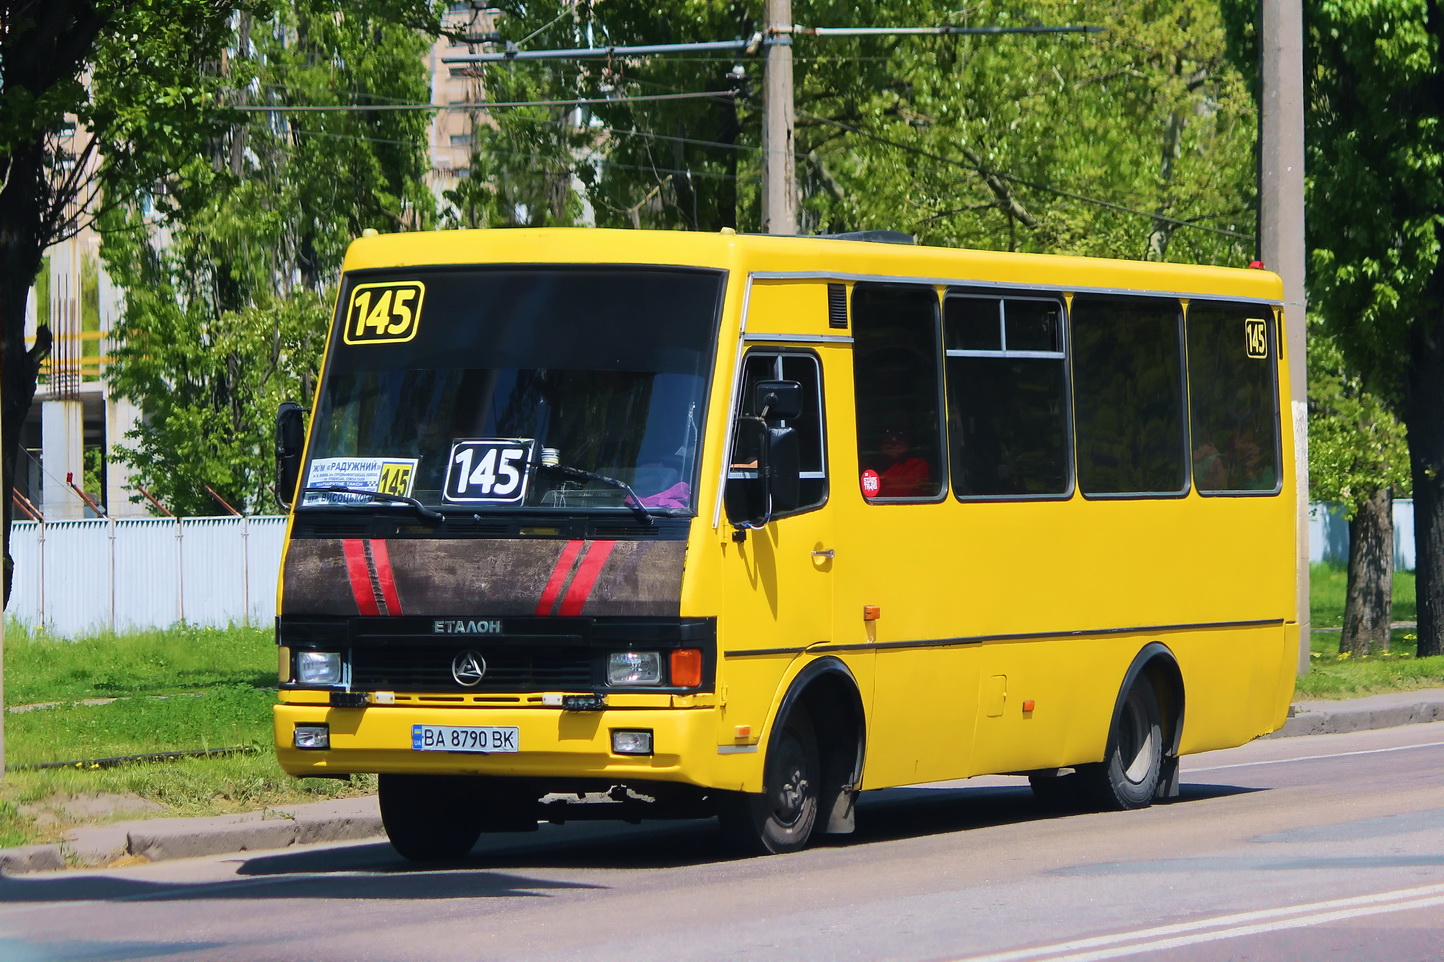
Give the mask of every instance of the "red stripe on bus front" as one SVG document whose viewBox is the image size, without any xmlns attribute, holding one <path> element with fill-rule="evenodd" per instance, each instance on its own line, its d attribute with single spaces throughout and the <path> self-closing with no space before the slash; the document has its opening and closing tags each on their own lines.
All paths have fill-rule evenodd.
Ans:
<svg viewBox="0 0 1444 962">
<path fill-rule="evenodd" d="M 549 579 L 542 593 L 535 611 L 535 615 L 542 616 L 551 614 L 553 605 L 560 594 L 577 555 L 582 549 L 583 541 L 568 541 L 552 571 Z"/>
<path fill-rule="evenodd" d="M 370 545 L 372 558 L 375 565 L 377 579 L 388 614 L 393 616 L 402 615 L 402 609 L 386 542 L 382 540 L 372 540 Z"/>
<path fill-rule="evenodd" d="M 561 616 L 575 616 L 580 614 L 602 569 L 615 545 L 613 541 L 594 541 L 580 564 L 577 572 L 562 602 L 560 612 Z"/>
<path fill-rule="evenodd" d="M 343 539 L 342 544 L 348 575 L 355 600 L 361 615 L 378 615 L 379 611 L 365 554 L 365 546 L 361 539 Z"/>
</svg>

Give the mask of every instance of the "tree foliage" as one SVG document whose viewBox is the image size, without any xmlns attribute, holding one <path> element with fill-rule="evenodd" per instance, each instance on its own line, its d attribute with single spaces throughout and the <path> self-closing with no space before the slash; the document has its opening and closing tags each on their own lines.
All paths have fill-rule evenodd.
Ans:
<svg viewBox="0 0 1444 962">
<path fill-rule="evenodd" d="M 179 514 L 214 514 L 220 510 L 208 487 L 231 505 L 259 511 L 271 505 L 270 425 L 279 400 L 310 396 L 324 341 L 329 303 L 347 243 L 368 227 L 387 231 L 431 226 L 435 203 L 424 184 L 427 113 L 411 111 L 270 112 L 236 108 L 424 103 L 430 98 L 423 58 L 429 37 L 396 20 L 426 11 L 424 5 L 299 0 L 261 15 L 243 14 L 234 20 L 224 60 L 204 75 L 224 123 L 211 125 L 199 156 L 179 157 L 142 200 L 107 220 L 103 250 L 109 272 L 127 292 L 111 376 L 113 390 L 135 401 L 147 414 L 118 455 L 130 464 L 138 481 Z"/>
<path fill-rule="evenodd" d="M 218 56 L 230 17 L 246 0 L 0 0 L 0 247 L 0 434 L 7 442 L 0 450 L 6 600 L 10 586 L 9 528 L 18 439 L 35 393 L 39 367 L 50 346 L 49 328 L 39 328 L 33 349 L 25 345 L 26 301 L 46 248 L 78 230 L 97 212 L 96 198 L 101 174 L 111 184 L 110 197 L 125 197 L 163 172 L 168 159 L 186 150 L 185 135 L 201 129 L 195 118 L 208 110 L 208 92 L 195 67 Z M 124 94 L 105 104 L 91 97 L 86 74 L 109 77 Z"/>
<path fill-rule="evenodd" d="M 1410 480 L 1407 442 L 1403 426 L 1382 399 L 1364 389 L 1361 378 L 1347 368 L 1341 350 L 1316 324 L 1309 337 L 1308 366 L 1309 450 L 1310 500 L 1341 505 L 1348 520 L 1380 490 L 1391 490 L 1396 496 L 1409 497 Z"/>
<path fill-rule="evenodd" d="M 1364 387 L 1390 403 L 1406 427 L 1414 498 L 1420 655 L 1444 652 L 1444 133 L 1444 15 L 1437 0 L 1383 0 L 1365 5 L 1338 0 L 1313 0 L 1306 5 L 1308 106 L 1306 134 L 1311 301 Z"/>
<path fill-rule="evenodd" d="M 1242 264 L 1251 254 L 1254 108 L 1240 74 L 1227 61 L 1218 7 L 1203 0 L 1067 0 L 1021 14 L 1015 5 L 986 2 L 966 8 L 923 0 L 892 0 L 881 4 L 814 3 L 794 8 L 794 18 L 815 26 L 1001 26 L 1094 25 L 1105 33 L 960 37 L 795 37 L 794 48 L 797 158 L 804 232 L 891 228 L 915 233 L 925 243 Z M 486 89 L 552 97 L 609 97 L 611 101 L 589 108 L 580 127 L 563 115 L 498 110 L 478 141 L 479 170 L 512 183 L 543 170 L 582 181 L 599 225 L 753 230 L 760 222 L 762 59 L 726 52 L 578 62 L 519 62 L 481 67 Z M 660 6 L 629 0 L 582 4 L 559 21 L 551 8 L 504 1 L 503 34 L 535 48 L 693 42 L 752 37 L 760 27 L 761 4 L 703 0 Z M 710 93 L 708 100 L 643 101 L 629 97 Z M 582 133 L 589 149 L 569 148 Z"/>
</svg>

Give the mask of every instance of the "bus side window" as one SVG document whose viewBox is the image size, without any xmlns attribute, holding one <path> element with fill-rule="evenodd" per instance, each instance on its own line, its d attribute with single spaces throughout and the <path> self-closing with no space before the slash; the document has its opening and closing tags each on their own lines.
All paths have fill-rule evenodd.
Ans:
<svg viewBox="0 0 1444 962">
<path fill-rule="evenodd" d="M 1077 481 L 1084 495 L 1183 495 L 1187 490 L 1186 464 L 1188 455 L 1184 417 L 1181 306 L 1176 299 L 1079 295 L 1073 299 L 1070 316 L 1077 445 Z"/>
<path fill-rule="evenodd" d="M 755 433 L 739 426 L 742 419 L 756 417 L 760 412 L 753 410 L 757 382 L 768 380 L 796 381 L 802 388 L 802 410 L 799 417 L 780 423 L 795 430 L 798 438 L 801 464 L 799 506 L 791 514 L 816 508 L 826 501 L 828 493 L 825 453 L 825 425 L 821 400 L 821 374 L 817 358 L 810 354 L 753 351 L 744 358 L 737 411 L 733 419 L 730 458 L 724 500 L 729 520 L 736 522 L 762 517 L 767 513 L 757 472 L 758 458 Z"/>
<path fill-rule="evenodd" d="M 1188 351 L 1188 372 L 1193 484 L 1198 491 L 1213 493 L 1277 493 L 1280 482 L 1280 448 L 1275 335 L 1270 309 L 1257 305 L 1229 304 L 1195 300 L 1188 305 L 1185 321 Z"/>
<path fill-rule="evenodd" d="M 1059 497 L 1070 493 L 1068 412 L 1063 327 L 1063 302 L 1052 298 L 950 292 L 944 307 L 944 342 L 947 360 L 948 411 L 954 490 L 957 497 Z"/>
<path fill-rule="evenodd" d="M 858 433 L 858 472 L 867 500 L 938 500 L 944 489 L 945 477 L 940 410 L 940 358 L 937 293 L 932 286 L 860 283 L 854 287 L 852 301 L 854 380 Z"/>
</svg>

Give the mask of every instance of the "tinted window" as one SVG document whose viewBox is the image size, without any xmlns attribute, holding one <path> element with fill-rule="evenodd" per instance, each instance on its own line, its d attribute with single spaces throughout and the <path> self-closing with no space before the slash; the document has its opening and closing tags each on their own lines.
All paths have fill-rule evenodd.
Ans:
<svg viewBox="0 0 1444 962">
<path fill-rule="evenodd" d="M 1185 444 L 1179 304 L 1173 300 L 1112 298 L 1080 295 L 1073 300 L 1071 319 L 1071 340 L 1076 423 L 1078 484 L 1085 494 L 1176 494 L 1185 490 Z"/>
<path fill-rule="evenodd" d="M 937 294 L 931 286 L 908 285 L 857 284 L 852 296 L 853 354 L 858 433 L 859 474 L 865 497 L 884 499 L 934 499 L 941 495 L 945 481 L 942 452 Z"/>
<path fill-rule="evenodd" d="M 1196 301 L 1189 304 L 1186 320 L 1194 486 L 1205 492 L 1277 491 L 1279 483 L 1279 422 L 1277 405 L 1275 335 L 1272 309 L 1262 305 L 1224 304 Z"/>
<path fill-rule="evenodd" d="M 543 450 L 560 465 L 627 482 L 648 509 L 690 511 L 724 276 L 715 272 L 655 268 L 553 268 L 457 268 L 354 272 L 345 278 L 311 440 L 307 483 L 323 486 L 342 474 L 345 486 L 375 491 L 392 470 L 400 472 L 386 490 L 438 506 L 448 501 L 446 478 L 461 471 L 486 488 L 495 472 L 524 480 L 515 498 L 487 502 L 488 510 L 626 510 L 624 492 L 615 485 L 541 468 Z M 311 493 L 307 503 L 347 499 Z M 506 457 L 506 466 L 484 459 Z"/>
<path fill-rule="evenodd" d="M 1041 299 L 960 296 L 950 296 L 945 303 L 944 325 L 947 354 L 948 415 L 954 492 L 961 497 L 1060 495 L 1068 492 L 1066 388 L 1060 301 Z M 990 349 L 970 347 L 983 342 L 969 333 L 989 327 L 995 332 Z"/>
</svg>

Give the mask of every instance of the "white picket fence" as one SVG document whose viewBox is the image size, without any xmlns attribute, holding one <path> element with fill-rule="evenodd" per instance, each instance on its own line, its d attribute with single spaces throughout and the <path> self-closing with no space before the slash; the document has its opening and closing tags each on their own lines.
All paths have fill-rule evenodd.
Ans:
<svg viewBox="0 0 1444 962">
<path fill-rule="evenodd" d="M 11 547 L 15 573 L 7 615 L 22 624 L 68 638 L 107 628 L 118 632 L 163 627 L 180 622 L 196 625 L 271 624 L 276 612 L 276 590 L 285 526 L 285 517 L 220 517 L 210 518 L 113 520 L 103 519 L 41 523 L 17 522 L 12 526 Z"/>
<path fill-rule="evenodd" d="M 11 550 L 15 563 L 13 594 L 6 615 L 28 627 L 42 626 L 55 635 L 72 637 L 103 629 L 123 631 L 166 627 L 179 622 L 212 626 L 235 624 L 269 625 L 276 614 L 276 590 L 285 526 L 285 517 L 214 518 L 18 522 L 12 528 Z M 1348 560 L 1348 525 L 1330 505 L 1312 505 L 1309 536 L 1311 561 Z M 1413 502 L 1401 499 L 1395 502 L 1395 566 L 1405 570 L 1414 568 Z"/>
</svg>

